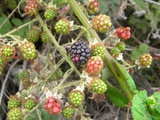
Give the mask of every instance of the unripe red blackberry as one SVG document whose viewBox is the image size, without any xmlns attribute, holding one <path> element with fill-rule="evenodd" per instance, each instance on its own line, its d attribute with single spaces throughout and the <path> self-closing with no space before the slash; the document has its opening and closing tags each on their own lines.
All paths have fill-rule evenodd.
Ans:
<svg viewBox="0 0 160 120">
<path fill-rule="evenodd" d="M 70 21 L 69 21 L 66 19 L 62 19 L 60 20 L 56 23 L 55 28 L 56 32 L 61 34 L 65 34 L 69 33 L 70 29 Z"/>
<path fill-rule="evenodd" d="M 152 56 L 149 55 L 151 54 L 143 54 L 145 55 L 141 55 L 138 60 L 139 62 L 141 67 L 149 67 L 151 65 L 152 61 Z"/>
<path fill-rule="evenodd" d="M 129 39 L 131 34 L 130 31 L 130 27 L 125 27 L 127 28 L 121 27 L 120 27 L 116 29 L 116 36 L 120 38 L 125 40 Z"/>
<path fill-rule="evenodd" d="M 14 47 L 15 46 L 7 45 L 6 44 L 2 46 L 1 51 L 3 53 L 1 53 L 4 60 L 9 60 L 14 56 L 16 51 Z"/>
<path fill-rule="evenodd" d="M 118 47 L 114 47 L 110 50 L 110 54 L 113 56 L 115 56 L 119 54 L 120 52 L 119 48 Z"/>
<path fill-rule="evenodd" d="M 11 96 L 8 102 L 8 108 L 10 109 L 17 108 L 21 106 L 21 102 L 18 97 L 14 96 Z"/>
<path fill-rule="evenodd" d="M 111 26 L 111 24 L 110 17 L 104 14 L 99 14 L 101 15 L 98 15 L 93 18 L 91 23 L 92 23 L 93 28 L 97 31 L 101 33 L 103 33 L 107 32 L 107 31 Z"/>
<path fill-rule="evenodd" d="M 36 101 L 32 98 L 28 98 L 24 103 L 24 108 L 29 110 L 33 109 L 36 105 Z"/>
<path fill-rule="evenodd" d="M 78 90 L 72 90 L 69 94 L 68 99 L 69 97 L 70 104 L 71 104 L 75 107 L 80 107 L 78 106 L 83 105 L 84 100 L 85 96 L 84 93 Z"/>
<path fill-rule="evenodd" d="M 105 49 L 103 45 L 98 43 L 99 44 L 92 45 L 91 49 L 92 53 L 92 56 L 99 56 L 103 59 L 104 58 L 106 54 Z"/>
<path fill-rule="evenodd" d="M 46 99 L 44 103 L 44 109 L 48 111 L 50 115 L 57 114 L 59 114 L 61 111 L 61 105 L 60 101 L 54 98 L 55 97 L 51 97 L 47 99 Z"/>
<path fill-rule="evenodd" d="M 80 65 L 85 64 L 90 57 L 91 56 L 91 52 L 87 45 L 87 43 L 83 41 L 76 41 L 78 42 L 74 42 L 71 47 L 70 50 L 70 55 L 71 59 L 73 62 L 74 63 L 77 65 Z"/>
<path fill-rule="evenodd" d="M 100 74 L 102 70 L 103 66 L 103 62 L 101 58 L 102 57 L 96 56 L 92 56 L 87 62 L 85 69 L 88 74 L 91 75 L 96 76 Z"/>
<path fill-rule="evenodd" d="M 37 54 L 37 52 L 33 43 L 31 42 L 26 41 L 20 44 L 20 51 L 21 53 L 24 58 L 24 59 L 28 60 L 32 60 L 32 59 L 36 58 Z"/>
<path fill-rule="evenodd" d="M 49 20 L 53 19 L 56 15 L 56 9 L 52 6 L 48 6 L 50 7 L 47 7 L 45 11 L 44 16 L 47 20 Z"/>
<path fill-rule="evenodd" d="M 99 2 L 98 0 L 89 0 L 89 4 L 87 8 L 89 13 L 92 14 L 98 13 L 99 11 L 99 5 L 100 7 Z"/>
<path fill-rule="evenodd" d="M 23 116 L 22 112 L 19 108 L 15 108 L 11 110 L 7 113 L 7 120 L 22 120 Z"/>
<path fill-rule="evenodd" d="M 89 91 L 99 94 L 101 94 L 105 93 L 107 89 L 107 84 L 106 86 L 105 82 L 102 82 L 104 81 L 98 78 L 92 78 L 94 79 L 90 81 L 92 82 L 90 82 L 88 87 Z"/>
<path fill-rule="evenodd" d="M 39 4 L 38 0 L 28 0 L 28 1 L 27 5 L 26 5 L 24 10 L 26 14 L 31 15 L 29 16 L 36 15 L 37 14 L 40 8 L 40 2 Z"/>
<path fill-rule="evenodd" d="M 116 46 L 121 52 L 125 50 L 125 46 L 126 47 L 124 42 L 120 42 L 116 44 Z"/>
<path fill-rule="evenodd" d="M 63 113 L 64 118 L 69 119 L 73 117 L 75 111 L 73 107 L 69 106 L 65 107 L 62 111 L 62 115 Z"/>
<path fill-rule="evenodd" d="M 38 40 L 40 37 L 40 29 L 37 27 L 35 26 L 31 28 L 27 34 L 27 38 L 26 39 L 30 42 L 34 42 L 38 41 Z"/>
<path fill-rule="evenodd" d="M 13 10 L 14 9 L 18 6 L 17 5 L 16 0 L 7 0 L 8 7 Z"/>
<path fill-rule="evenodd" d="M 49 40 L 49 38 L 46 32 L 42 32 L 41 35 L 41 39 L 43 43 L 47 43 Z"/>
</svg>

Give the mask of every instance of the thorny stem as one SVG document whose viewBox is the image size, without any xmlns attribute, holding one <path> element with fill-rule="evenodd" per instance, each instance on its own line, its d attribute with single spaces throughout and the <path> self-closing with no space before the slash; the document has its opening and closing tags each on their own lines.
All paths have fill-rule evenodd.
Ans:
<svg viewBox="0 0 160 120">
<path fill-rule="evenodd" d="M 124 76 L 122 74 L 121 75 L 119 70 L 118 72 L 118 69 L 116 65 L 113 61 L 113 58 L 112 57 L 106 49 L 106 57 L 105 59 L 106 63 L 112 72 L 113 74 L 116 78 L 124 92 L 126 93 L 129 100 L 131 101 L 133 96 L 133 94 L 130 90 L 126 80 L 123 80 Z M 68 2 L 76 15 L 84 26 L 86 28 L 87 28 L 92 37 L 98 40 L 99 43 L 102 43 L 101 39 L 99 37 L 95 31 L 92 27 L 85 15 L 79 7 L 76 1 L 74 0 L 68 0 Z"/>
<path fill-rule="evenodd" d="M 78 71 L 76 67 L 75 68 L 73 63 L 72 63 L 67 55 L 67 53 L 64 47 L 60 46 L 53 35 L 52 34 L 50 30 L 48 28 L 46 24 L 47 23 L 44 23 L 42 19 L 38 13 L 36 16 L 40 23 L 40 24 L 44 30 L 48 35 L 51 39 L 56 48 L 69 64 L 73 69 L 74 67 L 75 72 L 80 76 L 81 73 Z"/>
</svg>

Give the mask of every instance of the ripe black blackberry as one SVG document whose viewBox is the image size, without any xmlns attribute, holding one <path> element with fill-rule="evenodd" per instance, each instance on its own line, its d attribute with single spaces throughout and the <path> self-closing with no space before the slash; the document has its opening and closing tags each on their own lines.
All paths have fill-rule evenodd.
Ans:
<svg viewBox="0 0 160 120">
<path fill-rule="evenodd" d="M 76 41 L 78 42 L 73 42 L 75 43 L 71 46 L 70 51 L 70 56 L 73 62 L 77 65 L 81 65 L 86 63 L 87 61 L 91 56 L 91 52 L 87 45 L 87 43 L 83 41 Z"/>
</svg>

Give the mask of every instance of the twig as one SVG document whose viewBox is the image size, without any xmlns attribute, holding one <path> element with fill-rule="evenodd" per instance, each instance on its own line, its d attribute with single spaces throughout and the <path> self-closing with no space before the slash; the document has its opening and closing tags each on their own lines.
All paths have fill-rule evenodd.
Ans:
<svg viewBox="0 0 160 120">
<path fill-rule="evenodd" d="M 11 31 L 1 36 L 2 37 L 4 37 L 15 32 L 20 29 L 26 26 L 31 24 L 32 23 L 36 21 L 38 21 L 38 19 L 34 18 L 36 19 L 34 19 L 31 21 L 24 24 L 19 27 L 18 27 Z"/>
<path fill-rule="evenodd" d="M 150 0 L 145 0 L 143 1 L 147 2 L 158 5 L 159 7 L 160 5 L 160 3 Z"/>
<path fill-rule="evenodd" d="M 19 61 L 20 60 L 16 60 L 11 66 L 8 71 L 2 86 L 0 96 L 0 103 L 1 105 L 2 101 L 4 90 L 6 86 L 5 86 L 9 76 L 12 69 Z"/>
</svg>

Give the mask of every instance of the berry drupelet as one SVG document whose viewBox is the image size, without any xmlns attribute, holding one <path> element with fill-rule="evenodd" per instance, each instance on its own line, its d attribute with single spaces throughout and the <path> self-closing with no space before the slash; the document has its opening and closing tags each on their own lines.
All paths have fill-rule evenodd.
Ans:
<svg viewBox="0 0 160 120">
<path fill-rule="evenodd" d="M 91 52 L 87 45 L 87 43 L 83 41 L 78 41 L 76 42 L 71 46 L 70 51 L 70 56 L 73 62 L 77 65 L 81 65 L 86 63 L 87 61 L 91 56 Z"/>
</svg>

